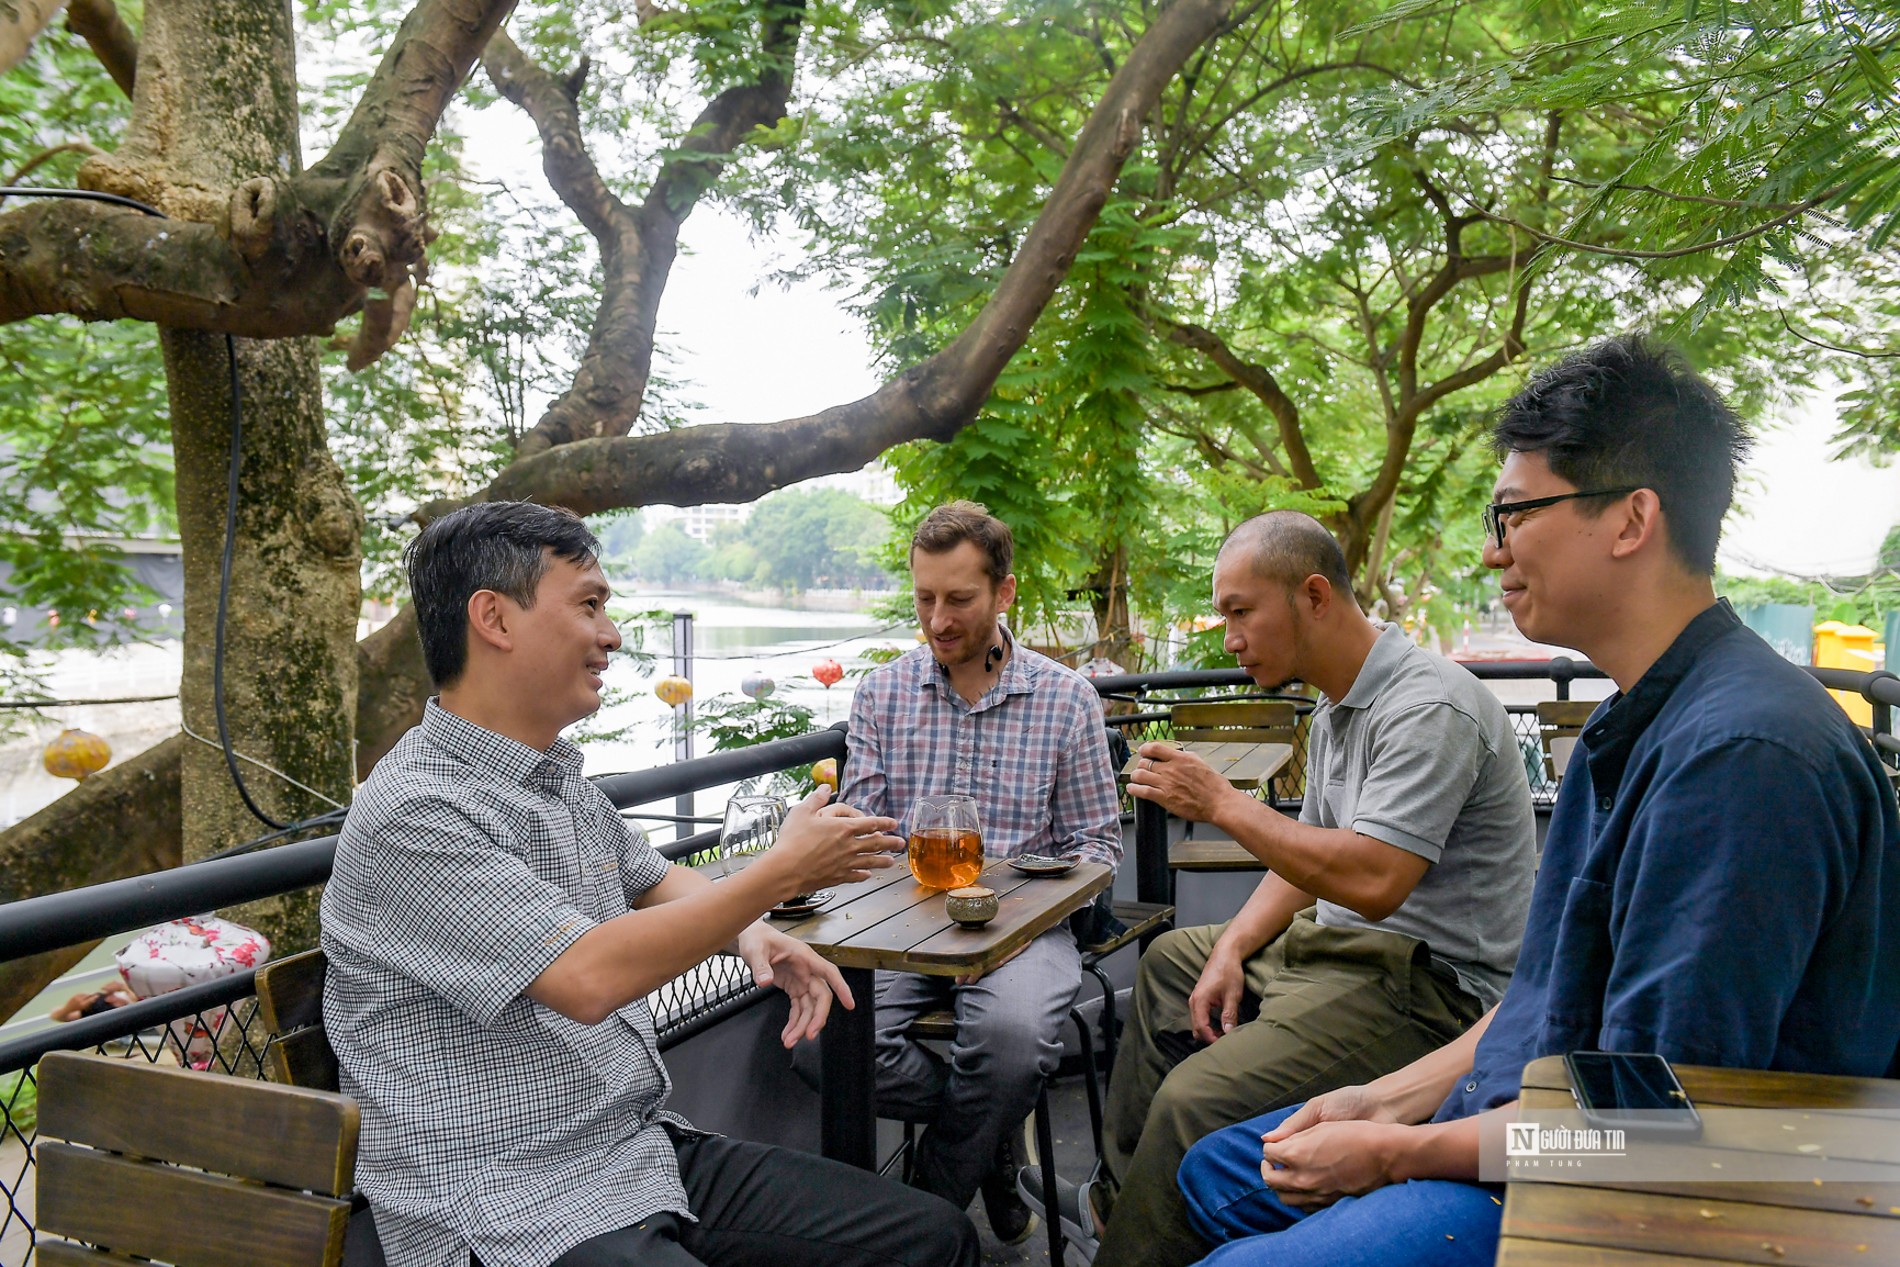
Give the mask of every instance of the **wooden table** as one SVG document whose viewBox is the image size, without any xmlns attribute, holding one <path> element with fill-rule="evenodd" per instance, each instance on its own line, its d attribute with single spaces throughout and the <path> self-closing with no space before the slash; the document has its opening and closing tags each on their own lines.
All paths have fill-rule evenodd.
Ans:
<svg viewBox="0 0 1900 1267">
<path fill-rule="evenodd" d="M 1114 872 L 1104 864 L 1085 861 L 1058 877 L 1034 878 L 1021 874 L 998 859 L 988 859 L 978 883 L 995 890 L 999 900 L 998 916 L 979 929 L 964 929 L 946 916 L 943 892 L 917 884 L 901 857 L 897 865 L 858 883 L 840 886 L 825 908 L 800 920 L 772 920 L 775 927 L 806 943 L 840 968 L 857 1005 L 853 1010 L 834 1008 L 820 1039 L 823 1076 L 822 1145 L 823 1155 L 868 1169 L 875 1169 L 875 969 L 950 976 L 990 971 L 1037 936 L 1084 907 L 1112 882 Z"/>
<path fill-rule="evenodd" d="M 1216 839 L 1182 842 L 1178 850 L 1167 846 L 1167 812 L 1154 802 L 1136 798 L 1137 898 L 1146 902 L 1172 902 L 1173 870 L 1228 871 L 1258 870 L 1260 861 L 1232 840 Z M 1200 758 L 1237 788 L 1251 791 L 1267 785 L 1293 758 L 1293 746 L 1286 743 L 1193 741 L 1178 746 Z M 1137 755 L 1121 771 L 1124 780 L 1133 773 L 1140 759 Z"/>
<path fill-rule="evenodd" d="M 1676 1074 L 1705 1120 L 1703 1136 L 1679 1180 L 1639 1182 L 1564 1180 L 1561 1169 L 1542 1180 L 1509 1184 L 1497 1267 L 1726 1267 L 1733 1264 L 1765 1264 L 1774 1267 L 1900 1264 L 1900 1081 L 1679 1066 Z M 1546 1057 L 1526 1066 L 1521 1106 L 1540 1111 L 1575 1110 L 1567 1074 L 1559 1057 Z M 1788 1178 L 1774 1182 L 1728 1182 L 1701 1177 L 1725 1167 L 1732 1174 L 1767 1164 Z M 1804 1176 L 1851 1160 L 1852 1170 L 1868 1179 L 1819 1181 Z M 1736 1109 L 1772 1111 L 1743 1114 L 1724 1112 Z"/>
</svg>

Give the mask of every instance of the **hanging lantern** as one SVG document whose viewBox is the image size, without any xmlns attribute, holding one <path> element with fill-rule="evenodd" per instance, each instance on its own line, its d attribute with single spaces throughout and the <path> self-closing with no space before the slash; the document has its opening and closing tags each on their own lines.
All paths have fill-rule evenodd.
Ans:
<svg viewBox="0 0 1900 1267">
<path fill-rule="evenodd" d="M 836 759 L 827 757 L 815 762 L 811 769 L 811 775 L 816 783 L 830 787 L 834 793 L 838 790 L 838 765 Z"/>
<path fill-rule="evenodd" d="M 842 679 L 844 672 L 842 666 L 834 659 L 824 659 L 815 664 L 811 671 L 813 677 L 828 689 Z"/>
<path fill-rule="evenodd" d="M 107 742 L 98 736 L 75 728 L 68 728 L 48 744 L 43 753 L 43 763 L 46 770 L 54 776 L 82 781 L 108 764 L 111 756 L 111 749 Z"/>
<path fill-rule="evenodd" d="M 655 686 L 655 694 L 670 707 L 676 708 L 693 698 L 694 690 L 692 681 L 680 676 L 669 676 L 660 680 Z"/>
<path fill-rule="evenodd" d="M 760 672 L 753 672 L 742 679 L 739 690 L 754 701 L 760 701 L 772 694 L 776 685 L 774 679 Z"/>
</svg>

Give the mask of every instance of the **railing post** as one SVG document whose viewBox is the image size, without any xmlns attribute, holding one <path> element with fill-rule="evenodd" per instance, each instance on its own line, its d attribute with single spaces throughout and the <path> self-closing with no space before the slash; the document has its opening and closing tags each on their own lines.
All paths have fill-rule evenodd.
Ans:
<svg viewBox="0 0 1900 1267">
<path fill-rule="evenodd" d="M 1576 675 L 1576 664 L 1571 658 L 1559 655 L 1551 657 L 1548 663 L 1548 673 L 1555 687 L 1557 700 L 1566 701 L 1570 699 L 1570 684 Z"/>
<path fill-rule="evenodd" d="M 1869 673 L 1861 685 L 1861 693 L 1871 705 L 1871 728 L 1876 735 L 1883 734 L 1891 736 L 1893 732 L 1893 706 L 1877 697 L 1874 691 L 1875 683 L 1880 680 L 1900 682 L 1900 676 L 1883 668 Z M 1900 764 L 1900 756 L 1896 756 L 1891 764 Z"/>
<path fill-rule="evenodd" d="M 676 611 L 673 616 L 673 672 L 690 683 L 692 679 L 693 613 L 689 611 Z M 674 761 L 681 762 L 692 760 L 693 701 L 690 694 L 675 717 Z M 683 839 L 694 832 L 695 825 L 689 821 L 694 815 L 694 794 L 690 790 L 676 796 L 676 814 L 683 820 L 676 826 L 676 839 Z"/>
</svg>

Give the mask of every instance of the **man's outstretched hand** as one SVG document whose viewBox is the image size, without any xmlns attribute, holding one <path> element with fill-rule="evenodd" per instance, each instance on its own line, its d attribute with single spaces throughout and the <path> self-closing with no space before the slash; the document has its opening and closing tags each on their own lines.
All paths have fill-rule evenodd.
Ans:
<svg viewBox="0 0 1900 1267">
<path fill-rule="evenodd" d="M 780 1039 L 787 1049 L 802 1039 L 815 1038 L 825 1025 L 834 995 L 847 1009 L 855 1007 L 855 1000 L 836 967 L 816 954 L 809 946 L 761 923 L 755 923 L 741 933 L 735 945 L 759 986 L 777 985 L 790 999 L 790 1014 Z"/>
</svg>

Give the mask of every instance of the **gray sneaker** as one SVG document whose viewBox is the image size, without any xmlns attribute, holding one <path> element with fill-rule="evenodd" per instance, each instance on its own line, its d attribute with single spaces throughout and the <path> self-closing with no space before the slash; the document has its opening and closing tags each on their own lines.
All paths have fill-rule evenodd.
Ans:
<svg viewBox="0 0 1900 1267">
<path fill-rule="evenodd" d="M 1079 1187 L 1057 1176 L 1055 1180 L 1057 1215 L 1068 1244 L 1084 1262 L 1091 1262 L 1099 1247 L 1100 1230 L 1096 1225 L 1089 1197 L 1095 1181 L 1086 1181 Z M 1041 1217 L 1050 1217 L 1044 1208 L 1043 1178 L 1040 1166 L 1025 1166 L 1017 1174 L 1017 1190 L 1025 1204 Z"/>
</svg>

